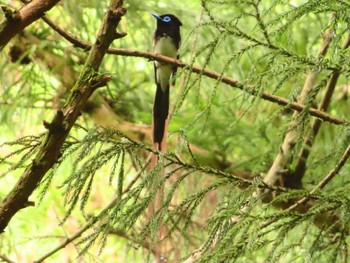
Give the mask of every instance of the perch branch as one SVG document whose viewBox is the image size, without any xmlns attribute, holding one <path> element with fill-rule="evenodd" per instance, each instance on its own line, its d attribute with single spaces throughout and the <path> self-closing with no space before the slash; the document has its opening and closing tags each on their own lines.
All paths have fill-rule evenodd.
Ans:
<svg viewBox="0 0 350 263">
<path fill-rule="evenodd" d="M 290 101 L 287 99 L 265 92 L 260 92 L 260 90 L 251 85 L 244 84 L 232 78 L 224 76 L 217 72 L 197 66 L 192 66 L 187 63 L 171 58 L 164 56 L 155 54 L 150 52 L 134 50 L 122 48 L 109 48 L 107 51 L 108 54 L 136 57 L 141 57 L 149 59 L 172 64 L 178 66 L 178 67 L 187 69 L 195 73 L 203 75 L 213 79 L 221 81 L 221 82 L 244 91 L 254 96 L 258 96 L 263 99 L 282 106 L 287 106 L 292 109 L 299 112 L 307 110 L 309 114 L 324 121 L 339 125 L 347 123 L 347 120 L 338 118 L 326 113 L 323 111 L 312 108 L 308 108 L 304 105 L 300 103 Z M 61 28 L 54 23 L 49 18 L 45 17 L 44 20 L 50 27 L 72 44 L 77 47 L 87 50 L 91 49 L 91 44 L 85 41 L 79 39 Z"/>
</svg>

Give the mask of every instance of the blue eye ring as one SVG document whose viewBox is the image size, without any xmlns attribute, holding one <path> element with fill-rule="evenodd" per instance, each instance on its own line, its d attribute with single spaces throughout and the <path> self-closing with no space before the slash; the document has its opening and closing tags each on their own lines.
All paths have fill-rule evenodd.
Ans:
<svg viewBox="0 0 350 263">
<path fill-rule="evenodd" d="M 169 16 L 165 16 L 163 19 L 163 21 L 167 23 L 171 21 L 171 18 Z"/>
</svg>

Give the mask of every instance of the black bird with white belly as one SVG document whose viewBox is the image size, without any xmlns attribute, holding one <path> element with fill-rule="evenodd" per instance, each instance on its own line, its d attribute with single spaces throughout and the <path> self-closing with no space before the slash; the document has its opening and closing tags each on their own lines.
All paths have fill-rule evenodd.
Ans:
<svg viewBox="0 0 350 263">
<path fill-rule="evenodd" d="M 167 123 L 169 108 L 169 94 L 170 84 L 174 85 L 174 76 L 176 72 L 176 66 L 170 64 L 154 61 L 155 80 L 157 87 L 153 111 L 153 142 L 157 150 L 162 151 L 165 146 L 165 132 Z M 178 18 L 171 14 L 160 15 L 152 14 L 157 20 L 157 27 L 154 36 L 153 49 L 154 53 L 174 58 L 179 58 L 177 53 L 181 42 L 180 27 L 182 24 Z M 171 84 L 171 80 L 173 80 Z"/>
</svg>

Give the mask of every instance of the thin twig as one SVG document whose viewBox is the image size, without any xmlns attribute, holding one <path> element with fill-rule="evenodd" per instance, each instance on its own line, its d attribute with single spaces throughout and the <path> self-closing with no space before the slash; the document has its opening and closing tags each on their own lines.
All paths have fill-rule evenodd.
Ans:
<svg viewBox="0 0 350 263">
<path fill-rule="evenodd" d="M 71 237 L 68 238 L 62 243 L 54 249 L 38 259 L 39 260 L 35 260 L 34 263 L 38 263 L 42 262 L 46 259 L 65 247 L 76 239 L 80 237 L 83 233 L 89 229 L 90 229 L 91 225 L 90 224 L 86 224 L 81 230 Z"/>
<path fill-rule="evenodd" d="M 132 242 L 137 243 L 137 240 L 136 240 L 128 235 L 127 235 L 125 231 L 118 230 L 116 229 L 111 229 L 109 233 L 126 239 L 132 241 Z M 150 242 L 142 242 L 144 243 L 140 244 L 142 247 L 150 251 L 154 254 L 156 253 L 156 252 L 154 248 L 152 248 L 151 244 L 148 243 Z"/>
<path fill-rule="evenodd" d="M 131 188 L 136 182 L 140 177 L 145 170 L 148 166 L 150 164 L 151 158 L 153 154 L 151 153 L 150 153 L 147 158 L 145 162 L 144 168 L 143 166 L 140 170 L 139 168 L 139 170 L 134 177 L 134 178 L 124 190 L 123 193 L 124 194 L 130 190 Z"/>
<path fill-rule="evenodd" d="M 339 172 L 349 158 L 350 156 L 350 143 L 348 147 L 345 151 L 337 165 L 319 182 L 317 186 L 316 186 L 309 192 L 308 196 L 310 196 L 314 194 L 318 191 L 324 188 Z M 309 197 L 304 197 L 283 211 L 282 213 L 285 213 L 290 212 L 295 209 L 302 205 L 303 205 L 311 198 Z M 276 217 L 266 222 L 260 226 L 260 230 L 270 225 L 275 222 L 280 218 Z"/>
<path fill-rule="evenodd" d="M 350 156 L 350 143 L 340 160 L 334 168 L 319 182 L 317 186 L 316 186 L 311 190 L 309 194 L 312 195 L 316 193 L 318 191 L 322 189 L 338 174 L 342 167 L 343 167 Z M 304 197 L 293 205 L 291 206 L 287 209 L 284 211 L 290 211 L 305 203 L 309 198 L 308 197 Z"/>
</svg>

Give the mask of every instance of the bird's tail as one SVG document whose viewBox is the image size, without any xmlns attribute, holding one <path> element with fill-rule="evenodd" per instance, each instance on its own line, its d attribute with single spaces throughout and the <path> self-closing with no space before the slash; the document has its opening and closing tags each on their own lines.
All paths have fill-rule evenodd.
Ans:
<svg viewBox="0 0 350 263">
<path fill-rule="evenodd" d="M 159 84 L 157 84 L 156 96 L 155 97 L 153 111 L 153 121 L 152 125 L 153 131 L 153 143 L 156 150 L 161 151 L 165 151 L 166 143 L 166 134 L 168 121 L 169 103 L 169 84 L 164 92 Z"/>
</svg>

